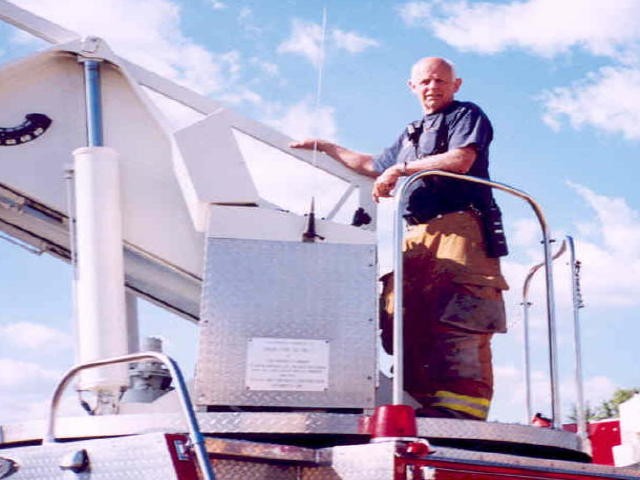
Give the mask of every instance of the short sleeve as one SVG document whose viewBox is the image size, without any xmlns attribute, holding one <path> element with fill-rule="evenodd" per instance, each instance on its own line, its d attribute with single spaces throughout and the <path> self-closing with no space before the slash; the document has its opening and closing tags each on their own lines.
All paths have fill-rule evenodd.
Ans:
<svg viewBox="0 0 640 480">
<path fill-rule="evenodd" d="M 472 145 L 476 146 L 478 150 L 482 150 L 487 149 L 493 138 L 493 130 L 490 121 L 482 111 L 478 108 L 465 108 L 450 125 L 449 130 L 449 149 L 460 148 Z"/>
<path fill-rule="evenodd" d="M 379 155 L 373 158 L 373 164 L 375 172 L 381 173 L 388 168 L 396 163 L 399 155 L 403 147 L 404 139 L 405 136 L 403 132 L 394 143 L 394 144 L 387 148 Z"/>
</svg>

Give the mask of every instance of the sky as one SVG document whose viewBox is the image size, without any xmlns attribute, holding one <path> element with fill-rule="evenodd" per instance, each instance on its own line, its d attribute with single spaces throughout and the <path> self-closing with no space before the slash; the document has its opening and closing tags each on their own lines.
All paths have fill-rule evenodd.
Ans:
<svg viewBox="0 0 640 480">
<path fill-rule="evenodd" d="M 478 103 L 491 118 L 496 134 L 491 149 L 491 178 L 527 192 L 542 206 L 557 245 L 569 234 L 575 239 L 577 257 L 581 262 L 581 291 L 585 306 L 579 312 L 585 397 L 592 407 L 609 398 L 616 388 L 640 387 L 637 347 L 640 330 L 637 313 L 640 302 L 640 194 L 636 185 L 640 168 L 640 31 L 635 20 L 640 17 L 640 3 L 634 0 L 425 1 L 307 0 L 135 0 L 16 0 L 16 4 L 74 31 L 103 37 L 116 53 L 298 139 L 317 135 L 359 151 L 377 153 L 392 143 L 409 122 L 422 115 L 406 84 L 411 65 L 422 56 L 444 56 L 453 62 L 463 82 L 457 98 Z M 73 362 L 70 267 L 50 256 L 34 254 L 0 238 L 0 424 L 44 417 L 54 382 Z M 531 210 L 520 201 L 498 192 L 512 254 L 501 261 L 511 289 L 506 296 L 509 333 L 494 338 L 495 397 L 489 419 L 507 422 L 524 422 L 522 285 L 529 268 L 542 260 L 541 234 Z M 566 253 L 554 262 L 560 380 L 563 420 L 575 401 L 573 322 L 570 273 Z M 157 335 L 164 339 L 165 352 L 177 359 L 189 376 L 193 370 L 197 337 L 196 326 L 148 304 L 140 302 L 141 335 Z M 530 319 L 534 410 L 550 415 L 546 325 L 542 271 L 532 281 Z M 0 28 L 0 63 L 43 49 L 46 44 L 4 24 Z M 389 265 L 390 201 L 381 206 L 379 235 L 381 268 Z M 321 45 L 324 10 L 326 14 L 324 50 Z"/>
</svg>

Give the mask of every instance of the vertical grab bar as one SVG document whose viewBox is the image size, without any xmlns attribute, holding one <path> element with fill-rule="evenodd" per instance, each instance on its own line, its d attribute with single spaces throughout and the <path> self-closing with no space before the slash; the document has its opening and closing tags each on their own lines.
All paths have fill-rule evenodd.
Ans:
<svg viewBox="0 0 640 480">
<path fill-rule="evenodd" d="M 506 192 L 524 200 L 532 207 L 542 230 L 544 255 L 549 349 L 550 383 L 552 403 L 553 428 L 560 429 L 560 406 L 558 390 L 557 341 L 556 335 L 555 312 L 552 266 L 550 246 L 551 241 L 548 225 L 540 207 L 530 195 L 522 191 L 501 183 L 475 177 L 437 170 L 429 170 L 416 173 L 410 176 L 398 187 L 395 197 L 394 238 L 394 312 L 393 343 L 394 353 L 393 357 L 394 373 L 392 392 L 392 398 L 393 404 L 402 404 L 404 392 L 403 335 L 403 293 L 402 289 L 403 267 L 402 257 L 403 237 L 403 212 L 407 200 L 405 197 L 409 187 L 422 178 L 433 175 L 447 177 L 488 186 Z"/>
<path fill-rule="evenodd" d="M 530 358 L 529 323 L 529 307 L 532 305 L 528 298 L 529 285 L 534 275 L 540 268 L 544 266 L 544 261 L 531 267 L 527 275 L 523 284 L 522 294 L 523 318 L 524 363 L 525 367 L 525 384 L 526 406 L 526 414 L 525 423 L 529 424 L 533 416 L 532 407 L 531 375 Z M 562 244 L 556 253 L 552 256 L 552 260 L 556 259 L 566 251 L 566 241 L 563 240 Z"/>
<path fill-rule="evenodd" d="M 187 420 L 189 435 L 193 444 L 200 470 L 206 480 L 215 480 L 215 475 L 209 461 L 204 442 L 188 392 L 184 378 L 178 365 L 172 358 L 161 353 L 149 351 L 100 360 L 74 366 L 65 373 L 52 395 L 47 423 L 47 430 L 42 442 L 51 443 L 55 442 L 55 419 L 61 396 L 73 377 L 82 370 L 120 363 L 127 363 L 147 359 L 153 359 L 164 364 L 167 368 L 172 378 L 176 383 L 176 388 L 184 414 Z"/>
<path fill-rule="evenodd" d="M 574 329 L 575 369 L 575 376 L 577 400 L 576 416 L 577 430 L 578 434 L 585 444 L 589 441 L 587 431 L 587 420 L 585 412 L 582 367 L 581 335 L 579 315 L 579 309 L 584 307 L 580 291 L 579 278 L 579 270 L 580 262 L 576 261 L 574 239 L 567 234 L 566 239 L 569 245 L 570 255 L 570 268 L 572 284 L 572 298 Z"/>
</svg>

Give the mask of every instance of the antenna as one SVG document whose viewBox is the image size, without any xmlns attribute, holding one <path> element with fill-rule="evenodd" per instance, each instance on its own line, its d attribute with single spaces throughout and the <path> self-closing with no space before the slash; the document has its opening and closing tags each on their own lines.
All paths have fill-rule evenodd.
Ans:
<svg viewBox="0 0 640 480">
<path fill-rule="evenodd" d="M 319 114 L 321 93 L 322 89 L 323 72 L 325 59 L 325 45 L 327 18 L 327 9 L 325 5 L 323 9 L 320 44 L 320 56 L 318 64 L 318 70 L 316 90 L 314 110 L 314 115 L 316 122 Z M 311 197 L 311 206 L 308 218 L 307 228 L 302 237 L 302 242 L 315 242 L 315 238 L 325 239 L 316 233 L 315 228 L 315 198 L 313 194 Z M 317 156 L 318 148 L 317 135 L 314 131 L 314 136 L 315 140 L 313 145 L 312 162 L 313 167 L 317 169 Z M 317 181 L 316 179 L 313 191 L 317 191 Z"/>
<path fill-rule="evenodd" d="M 327 9 L 324 5 L 323 10 L 321 31 L 320 50 L 320 55 L 318 69 L 316 92 L 314 110 L 314 116 L 317 118 L 319 114 L 320 104 L 322 89 L 323 74 L 325 58 L 325 44 L 327 20 Z M 317 168 L 317 139 L 314 143 L 313 154 L 313 166 Z M 317 136 L 313 135 L 317 138 Z"/>
</svg>

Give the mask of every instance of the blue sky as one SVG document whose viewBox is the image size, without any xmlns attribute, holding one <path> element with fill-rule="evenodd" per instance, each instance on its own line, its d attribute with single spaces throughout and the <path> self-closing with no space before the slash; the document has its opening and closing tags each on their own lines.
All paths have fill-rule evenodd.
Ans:
<svg viewBox="0 0 640 480">
<path fill-rule="evenodd" d="M 491 153 L 492 178 L 529 192 L 542 205 L 556 240 L 572 234 L 583 266 L 582 288 L 586 307 L 581 310 L 586 398 L 594 405 L 607 398 L 615 388 L 640 386 L 636 352 L 640 329 L 636 316 L 640 300 L 640 194 L 636 186 L 640 156 L 640 31 L 634 21 L 640 14 L 640 4 L 633 0 L 599 2 L 587 0 L 463 1 L 342 1 L 90 0 L 20 0 L 15 3 L 77 32 L 102 36 L 118 54 L 222 102 L 241 113 L 271 125 L 295 138 L 318 135 L 335 140 L 353 149 L 375 153 L 392 143 L 408 122 L 420 117 L 420 110 L 405 84 L 411 64 L 421 56 L 445 56 L 454 62 L 464 82 L 457 98 L 478 102 L 492 119 L 496 134 Z M 41 416 L 55 378 L 73 363 L 69 267 L 46 255 L 38 256 L 0 240 L 0 423 Z M 521 422 L 523 411 L 521 286 L 529 267 L 541 260 L 540 235 L 533 216 L 521 203 L 498 195 L 503 207 L 512 253 L 502 264 L 512 288 L 507 297 L 510 333 L 495 338 L 496 396 L 491 419 Z M 141 306 L 142 334 L 164 336 L 167 350 L 190 373 L 195 357 L 196 327 L 149 305 Z M 566 256 L 556 262 L 561 388 L 565 414 L 574 398 L 570 288 Z M 534 408 L 549 414 L 542 274 L 533 285 L 532 327 L 534 362 Z M 45 44 L 4 24 L 0 29 L 0 63 L 44 48 Z M 320 108 L 315 109 L 323 7 L 328 13 Z M 380 228 L 382 264 L 388 261 L 389 228 Z M 383 205 L 381 218 L 388 223 L 388 205 Z"/>
</svg>

